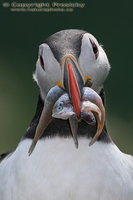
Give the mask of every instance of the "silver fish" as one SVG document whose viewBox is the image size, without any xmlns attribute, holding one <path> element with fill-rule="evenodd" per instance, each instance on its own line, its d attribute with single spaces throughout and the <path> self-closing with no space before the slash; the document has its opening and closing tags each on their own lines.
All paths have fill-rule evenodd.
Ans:
<svg viewBox="0 0 133 200">
<path fill-rule="evenodd" d="M 95 125 L 96 124 L 96 120 L 94 114 L 90 111 L 86 112 L 81 112 L 81 119 L 85 121 L 87 123 L 91 125 Z"/>
<path fill-rule="evenodd" d="M 92 139 L 90 143 L 88 144 L 91 145 L 96 141 L 102 130 L 104 125 L 105 117 L 105 111 L 102 101 L 101 97 L 92 89 L 88 87 L 84 87 L 82 91 L 82 102 L 89 101 L 92 103 L 93 103 L 91 111 L 93 112 L 96 118 L 98 123 L 97 124 L 97 131 L 95 135 Z M 90 102 L 89 105 L 90 107 Z M 95 104 L 95 108 L 94 106 Z"/>
<path fill-rule="evenodd" d="M 52 112 L 52 117 L 57 118 L 59 118 L 65 120 L 69 119 L 70 127 L 71 127 L 71 131 L 73 136 L 74 142 L 77 148 L 78 148 L 77 132 L 78 132 L 78 122 L 80 121 L 77 117 L 71 100 L 70 99 L 68 94 L 66 93 L 61 96 L 60 97 L 56 102 L 53 107 Z M 99 107 L 92 103 L 93 102 L 88 101 L 84 100 L 86 101 L 81 101 L 81 119 L 82 119 L 87 123 L 91 125 L 93 125 L 97 122 L 96 121 L 94 114 L 91 112 L 93 111 L 97 112 L 100 119 L 101 115 L 101 113 Z"/>
<path fill-rule="evenodd" d="M 42 135 L 44 131 L 50 122 L 52 121 L 53 117 L 64 119 L 69 119 L 70 124 L 73 137 L 76 147 L 78 147 L 77 135 L 78 129 L 78 124 L 79 120 L 76 115 L 75 112 L 72 102 L 69 98 L 69 96 L 65 94 L 63 97 L 64 92 L 65 93 L 64 89 L 56 85 L 55 87 L 51 88 L 47 95 L 44 103 L 44 107 L 37 127 L 36 130 L 35 135 L 29 150 L 29 156 L 32 153 L 38 140 Z M 82 92 L 81 107 L 81 116 L 84 121 L 93 125 L 92 118 L 96 117 L 98 126 L 97 127 L 97 131 L 95 135 L 89 145 L 92 145 L 96 140 L 100 134 L 104 126 L 105 114 L 104 105 L 103 107 L 102 101 L 100 97 L 95 91 L 88 87 L 84 87 Z"/>
<path fill-rule="evenodd" d="M 57 100 L 53 107 L 52 112 L 52 116 L 53 118 L 57 118 L 65 120 L 70 118 L 72 116 L 76 118 L 77 118 L 72 102 L 70 99 L 68 94 L 66 93 L 65 93 Z M 99 118 L 101 117 L 101 113 L 99 108 L 96 105 L 89 101 L 81 101 L 81 119 L 82 119 L 88 123 L 92 125 L 96 123 L 95 117 L 94 114 L 90 111 L 92 110 L 99 113 Z M 79 121 L 81 120 L 76 119 Z"/>
<path fill-rule="evenodd" d="M 78 148 L 77 131 L 78 133 L 78 123 L 77 119 L 78 120 L 75 112 L 74 109 L 72 102 L 70 99 L 68 94 L 66 93 L 62 95 L 56 102 L 53 107 L 52 112 L 52 117 L 57 118 L 59 118 L 65 120 L 69 119 L 70 126 L 73 138 L 76 148 Z"/>
<path fill-rule="evenodd" d="M 48 125 L 52 120 L 53 119 L 52 114 L 52 110 L 53 106 L 59 97 L 63 94 L 64 94 L 64 89 L 57 85 L 50 89 L 50 90 L 47 95 L 45 99 L 44 106 L 40 119 L 38 125 L 36 129 L 35 135 L 31 145 L 28 153 L 29 153 L 30 156 L 33 151 L 39 138 L 41 137 L 44 131 Z"/>
<path fill-rule="evenodd" d="M 70 99 L 68 94 L 66 93 L 62 95 L 56 102 L 53 107 L 52 112 L 52 116 L 53 118 L 57 118 L 65 120 L 69 118 L 70 116 L 75 115 L 74 106 L 73 108 L 72 101 Z"/>
<path fill-rule="evenodd" d="M 73 137 L 76 147 L 78 147 L 77 135 L 78 129 L 78 123 L 81 119 L 85 121 L 87 123 L 91 125 L 96 125 L 96 119 L 98 123 L 97 130 L 97 131 L 94 137 L 90 143 L 89 145 L 92 145 L 96 140 L 101 132 L 103 128 L 105 116 L 105 113 L 101 98 L 100 97 L 95 91 L 88 87 L 84 87 L 83 89 L 81 103 L 80 107 L 81 107 L 80 119 L 77 118 L 72 102 L 69 97 L 67 93 L 63 94 L 56 102 L 53 107 L 52 112 L 52 117 L 56 118 L 65 119 L 63 120 L 69 119 L 71 129 Z"/>
<path fill-rule="evenodd" d="M 100 110 L 99 107 L 90 101 L 89 100 L 87 101 L 88 100 L 85 100 L 81 101 L 81 119 L 82 119 L 87 123 L 93 125 L 96 123 L 95 114 L 93 113 L 97 113 L 100 121 L 101 121 L 101 115 L 102 115 Z"/>
</svg>

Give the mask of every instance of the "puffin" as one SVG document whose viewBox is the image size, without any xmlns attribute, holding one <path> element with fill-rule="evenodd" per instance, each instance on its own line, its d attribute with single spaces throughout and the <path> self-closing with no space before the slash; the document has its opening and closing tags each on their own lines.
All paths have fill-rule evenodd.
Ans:
<svg viewBox="0 0 133 200">
<path fill-rule="evenodd" d="M 107 130 L 105 112 L 105 93 L 103 84 L 110 70 L 110 65 L 106 54 L 103 48 L 92 34 L 82 30 L 69 29 L 60 31 L 52 35 L 43 41 L 39 47 L 38 60 L 37 58 L 36 69 L 33 77 L 39 87 L 39 92 L 37 106 L 34 116 L 26 132 L 20 141 L 16 149 L 12 151 L 5 153 L 0 156 L 0 200 L 37 200 L 89 200 L 120 200 L 133 200 L 133 156 L 122 153 L 112 140 Z"/>
</svg>

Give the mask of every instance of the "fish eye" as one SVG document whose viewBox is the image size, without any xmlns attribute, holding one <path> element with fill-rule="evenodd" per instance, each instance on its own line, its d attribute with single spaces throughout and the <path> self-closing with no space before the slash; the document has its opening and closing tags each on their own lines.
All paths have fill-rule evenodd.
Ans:
<svg viewBox="0 0 133 200">
<path fill-rule="evenodd" d="M 57 109 L 58 113 L 59 112 L 63 109 L 62 106 L 58 106 Z"/>
<path fill-rule="evenodd" d="M 58 107 L 63 106 L 64 103 L 63 102 L 59 102 Z"/>
<path fill-rule="evenodd" d="M 92 117 L 91 120 L 93 122 L 95 122 L 95 117 Z"/>
</svg>

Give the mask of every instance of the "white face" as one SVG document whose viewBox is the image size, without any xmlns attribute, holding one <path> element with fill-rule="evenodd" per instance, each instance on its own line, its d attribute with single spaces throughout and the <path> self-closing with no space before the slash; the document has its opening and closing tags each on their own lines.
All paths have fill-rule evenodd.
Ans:
<svg viewBox="0 0 133 200">
<path fill-rule="evenodd" d="M 88 75 L 91 77 L 92 83 L 93 83 L 92 88 L 98 92 L 98 90 L 102 85 L 108 74 L 110 67 L 107 57 L 104 51 L 95 38 L 95 37 L 88 33 L 85 33 L 82 39 L 81 50 L 81 52 L 77 61 L 78 62 L 84 77 Z M 47 94 L 51 87 L 55 86 L 58 81 L 61 81 L 61 66 L 54 56 L 53 53 L 50 48 L 47 44 L 44 43 L 39 46 L 39 57 L 36 64 L 36 70 L 34 75 L 33 76 L 35 80 L 39 86 L 41 91 L 41 95 L 43 99 L 44 100 Z M 69 54 L 69 49 L 68 52 Z"/>
<path fill-rule="evenodd" d="M 85 33 L 82 41 L 81 52 L 81 53 L 78 61 L 80 66 L 82 70 L 82 72 L 84 76 L 88 75 L 91 77 L 92 83 L 93 83 L 92 88 L 95 88 L 94 89 L 102 85 L 108 74 L 110 69 L 110 66 L 106 55 L 104 51 L 100 45 L 98 43 L 95 37 L 92 35 L 88 33 Z M 97 55 L 94 54 L 92 43 L 89 41 L 91 40 L 97 48 Z"/>
<path fill-rule="evenodd" d="M 39 57 L 36 64 L 36 70 L 34 75 L 33 76 L 35 80 L 39 86 L 41 90 L 41 95 L 43 99 L 44 100 L 49 90 L 54 86 L 55 86 L 58 81 L 61 81 L 61 70 L 59 62 L 56 60 L 51 50 L 47 44 L 41 44 L 39 47 Z"/>
</svg>

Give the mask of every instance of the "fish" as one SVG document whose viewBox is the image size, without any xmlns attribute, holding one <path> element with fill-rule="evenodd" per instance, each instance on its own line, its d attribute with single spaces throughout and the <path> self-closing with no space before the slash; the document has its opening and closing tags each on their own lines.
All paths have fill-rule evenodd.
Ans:
<svg viewBox="0 0 133 200">
<path fill-rule="evenodd" d="M 58 85 L 57 85 L 53 87 L 49 90 L 49 91 L 45 99 L 44 103 L 44 107 L 42 113 L 40 117 L 39 122 L 36 129 L 34 138 L 28 152 L 29 156 L 31 155 L 37 143 L 37 142 L 42 135 L 44 131 L 48 125 L 53 119 L 52 114 L 52 109 L 55 103 L 59 97 L 65 93 L 63 88 Z"/>
<path fill-rule="evenodd" d="M 87 123 L 91 125 L 95 125 L 96 123 L 95 114 L 93 113 L 98 113 L 99 120 L 101 120 L 101 115 L 102 115 L 100 110 L 99 107 L 90 101 L 88 100 L 89 101 L 85 100 L 82 100 L 81 103 L 81 119 L 82 119 Z"/>
<path fill-rule="evenodd" d="M 73 137 L 76 147 L 78 147 L 77 135 L 78 129 L 78 124 L 81 120 L 81 119 L 85 121 L 87 123 L 91 125 L 95 125 L 97 120 L 97 131 L 95 135 L 92 139 L 89 145 L 91 145 L 96 141 L 102 130 L 104 125 L 105 116 L 105 112 L 103 104 L 101 98 L 94 90 L 89 87 L 83 87 L 82 95 L 80 105 L 80 109 L 81 111 L 80 116 L 80 120 L 76 115 L 75 110 L 71 100 L 70 99 L 69 95 L 66 93 L 60 96 L 60 97 L 55 103 L 52 110 L 52 117 L 57 118 L 59 118 L 65 120 L 69 119 L 69 121 Z"/>
<path fill-rule="evenodd" d="M 78 148 L 77 131 L 78 133 L 78 121 L 79 123 L 80 119 L 78 119 L 74 109 L 74 107 L 71 100 L 70 99 L 68 93 L 64 93 L 66 94 L 61 95 L 59 99 L 56 102 L 53 107 L 52 112 L 52 116 L 53 118 L 57 118 L 65 120 L 69 119 L 69 122 L 73 138 L 76 148 Z M 93 113 L 87 109 L 88 107 L 84 105 L 85 103 L 86 105 L 87 101 L 83 102 L 82 101 L 81 114 L 81 119 L 82 119 L 87 123 L 91 125 L 93 125 L 97 122 L 96 121 L 95 117 Z M 94 107 L 97 107 L 98 111 L 99 112 L 100 112 L 98 107 L 94 104 Z M 90 102 L 91 106 L 93 103 Z M 92 109 L 92 106 L 91 107 Z M 96 109 L 95 110 L 96 112 Z"/>
<path fill-rule="evenodd" d="M 56 102 L 53 107 L 52 112 L 52 117 L 61 119 L 65 120 L 69 119 L 69 122 L 71 131 L 73 138 L 76 148 L 78 148 L 77 131 L 78 133 L 78 119 L 74 109 L 74 107 L 71 100 L 70 99 L 68 93 L 66 93 L 62 95 Z"/>
<path fill-rule="evenodd" d="M 65 93 L 57 100 L 53 107 L 52 112 L 52 116 L 53 118 L 57 118 L 65 120 L 69 119 L 71 116 L 75 117 L 79 121 L 77 117 L 75 112 L 74 107 L 71 100 L 70 99 L 68 93 Z M 96 123 L 95 117 L 93 113 L 92 114 L 91 109 L 98 112 L 99 116 L 99 118 L 101 117 L 101 113 L 99 108 L 94 104 L 89 101 L 82 101 L 81 104 L 81 119 L 82 119 L 87 122 L 87 123 L 92 125 Z"/>
<path fill-rule="evenodd" d="M 78 126 L 76 114 L 74 110 L 74 107 L 71 100 L 70 99 L 68 93 L 63 94 L 59 99 L 58 99 L 53 107 L 52 112 L 52 117 L 61 119 L 65 120 L 69 119 L 69 122 L 73 138 L 76 148 L 78 148 L 78 143 L 77 136 Z"/>
<path fill-rule="evenodd" d="M 84 120 L 87 124 L 94 125 L 96 124 L 96 119 L 94 115 L 91 111 L 87 111 L 89 112 L 81 112 L 81 119 Z"/>
<path fill-rule="evenodd" d="M 69 121 L 74 142 L 77 148 L 78 148 L 78 142 L 77 138 L 78 128 L 78 123 L 82 120 L 83 120 L 87 123 L 93 125 L 95 124 L 97 119 L 97 129 L 96 133 L 89 144 L 90 145 L 91 145 L 96 141 L 102 130 L 104 125 L 105 116 L 105 112 L 104 107 L 102 103 L 101 97 L 92 89 L 89 87 L 83 87 L 80 105 L 80 112 L 81 110 L 80 117 L 81 119 L 78 118 L 75 112 L 75 109 L 71 100 L 69 96 L 66 92 L 61 86 L 57 85 L 53 87 L 52 87 L 48 93 L 46 97 L 44 102 L 44 106 L 36 129 L 34 138 L 28 152 L 30 157 L 32 153 L 37 143 L 37 142 L 42 135 L 45 130 L 50 122 L 55 118 L 59 118 L 65 120 L 69 119 Z"/>
<path fill-rule="evenodd" d="M 72 102 L 69 97 L 68 93 L 66 93 L 62 95 L 55 103 L 52 110 L 52 116 L 53 118 L 57 118 L 61 119 L 66 120 L 71 116 L 75 115 L 74 107 L 73 106 Z"/>
<path fill-rule="evenodd" d="M 86 106 L 89 108 L 86 109 L 91 109 L 91 110 L 95 117 L 97 121 L 97 129 L 96 133 L 90 142 L 89 145 L 90 147 L 95 142 L 102 131 L 104 125 L 105 117 L 105 112 L 104 105 L 103 105 L 101 97 L 91 88 L 89 87 L 83 87 L 82 94 L 82 102 L 86 108 Z M 92 105 L 87 101 L 89 101 L 94 104 L 92 104 Z M 82 106 L 83 108 L 83 105 Z M 88 106 L 87 105 L 88 104 Z"/>
</svg>

